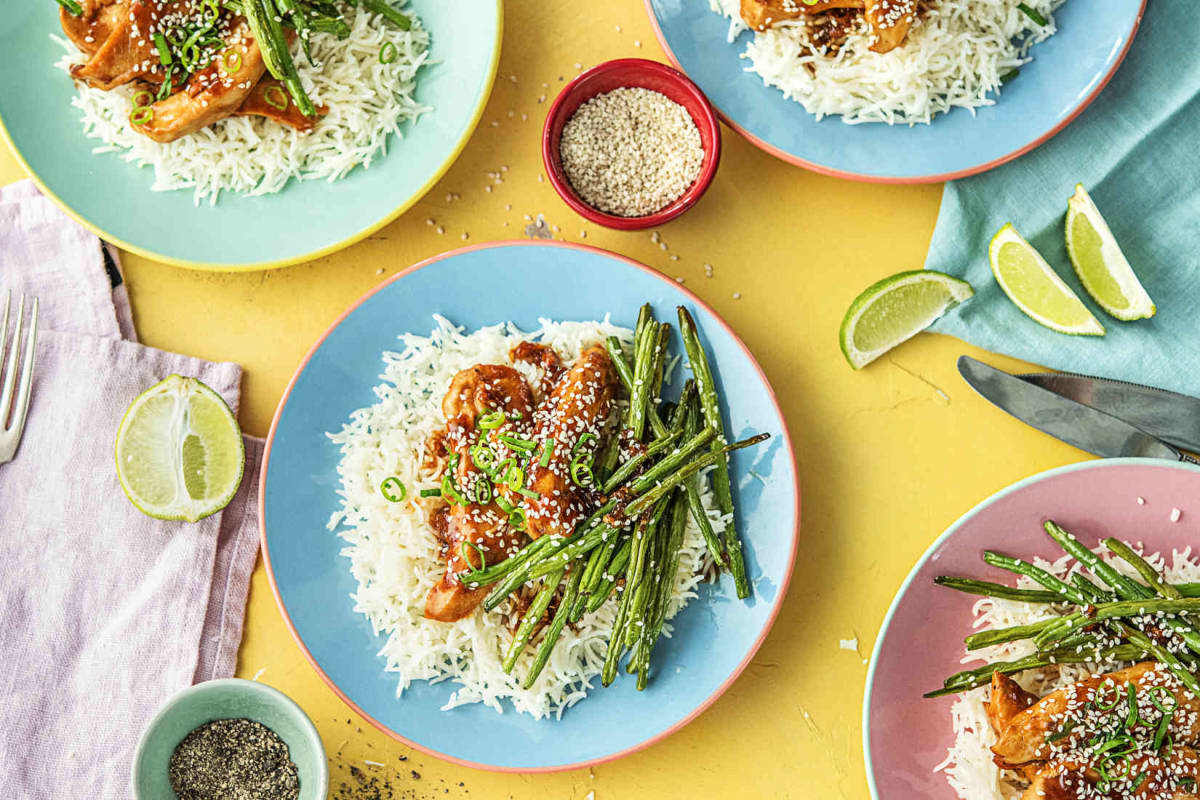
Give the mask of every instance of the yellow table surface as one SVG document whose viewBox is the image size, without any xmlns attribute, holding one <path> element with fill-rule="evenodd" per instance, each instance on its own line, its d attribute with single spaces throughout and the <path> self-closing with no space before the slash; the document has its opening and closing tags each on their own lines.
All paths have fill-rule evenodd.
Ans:
<svg viewBox="0 0 1200 800">
<path fill-rule="evenodd" d="M 274 271 L 240 274 L 195 273 L 127 255 L 124 265 L 139 334 L 146 344 L 207 359 L 236 361 L 246 368 L 240 420 L 245 431 L 264 436 L 283 389 L 305 352 L 341 311 L 366 291 L 407 265 L 462 244 L 521 237 L 528 217 L 544 216 L 557 238 L 607 248 L 680 278 L 729 322 L 758 358 L 779 396 L 798 455 L 802 494 L 801 545 L 788 598 L 770 636 L 739 681 L 700 718 L 664 741 L 629 757 L 588 770 L 533 776 L 493 774 L 454 766 L 419 753 L 383 735 L 342 704 L 305 660 L 282 621 L 260 560 L 253 579 L 238 673 L 277 687 L 298 701 L 315 721 L 331 757 L 331 798 L 356 798 L 350 765 L 390 778 L 400 798 L 612 798 L 721 797 L 867 798 L 860 720 L 866 661 L 889 603 L 911 566 L 940 532 L 974 504 L 1019 478 L 1083 458 L 1082 453 L 1026 428 L 987 405 L 957 377 L 954 358 L 965 352 L 1012 370 L 1021 366 L 946 337 L 922 335 L 858 373 L 846 366 L 837 344 L 838 325 L 848 304 L 863 287 L 885 275 L 922 266 L 936 217 L 942 186 L 881 186 L 833 180 L 775 160 L 725 128 L 721 170 L 699 206 L 660 231 L 665 250 L 647 232 L 613 232 L 584 222 L 560 201 L 541 173 L 540 132 L 546 109 L 561 85 L 587 66 L 618 56 L 665 59 L 639 0 L 598 3 L 512 1 L 508 4 L 500 74 L 479 129 L 447 176 L 402 218 L 349 249 L 311 263 Z M 0 150 L 0 185 L 23 177 L 10 153 Z M 839 648 L 839 640 L 858 637 L 858 653 Z M 489 173 L 503 169 L 503 181 L 488 192 Z"/>
</svg>

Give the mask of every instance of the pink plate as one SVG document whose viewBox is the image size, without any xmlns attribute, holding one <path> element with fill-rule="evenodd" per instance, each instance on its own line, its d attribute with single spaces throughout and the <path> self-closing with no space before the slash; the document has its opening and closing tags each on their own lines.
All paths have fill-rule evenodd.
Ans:
<svg viewBox="0 0 1200 800">
<path fill-rule="evenodd" d="M 863 735 L 868 782 L 875 800 L 957 800 L 944 775 L 932 769 L 943 761 L 953 738 L 949 713 L 954 698 L 922 699 L 924 693 L 940 686 L 945 677 L 962 669 L 963 639 L 970 631 L 974 598 L 934 585 L 933 578 L 944 573 L 1010 583 L 1012 576 L 983 564 L 980 553 L 989 547 L 1014 556 L 1060 557 L 1063 553 L 1043 531 L 1042 522 L 1051 518 L 1078 536 L 1089 548 L 1108 535 L 1144 543 L 1148 551 L 1167 551 L 1200 545 L 1200 468 L 1147 459 L 1114 459 L 1069 466 L 1040 474 L 1009 487 L 975 507 L 940 536 L 908 576 L 889 609 L 873 653 L 864 702 Z M 1171 522 L 1173 508 L 1182 511 L 1179 521 Z"/>
</svg>

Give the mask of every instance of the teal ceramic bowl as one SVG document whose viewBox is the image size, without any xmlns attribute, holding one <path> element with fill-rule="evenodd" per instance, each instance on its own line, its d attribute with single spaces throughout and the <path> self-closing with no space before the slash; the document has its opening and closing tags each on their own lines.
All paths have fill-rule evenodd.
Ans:
<svg viewBox="0 0 1200 800">
<path fill-rule="evenodd" d="M 0 131 L 41 190 L 84 226 L 123 249 L 162 262 L 197 269 L 238 270 L 283 266 L 320 257 L 360 240 L 402 214 L 435 184 L 461 152 L 482 114 L 496 75 L 502 30 L 503 0 L 476 0 L 467 12 L 462 4 L 430 0 L 411 0 L 407 7 L 417 14 L 432 37 L 429 61 L 419 74 L 416 99 L 434 110 L 402 128 L 403 140 L 389 137 L 386 154 L 336 182 L 293 180 L 279 193 L 252 198 L 224 192 L 216 206 L 194 205 L 191 190 L 152 192 L 153 172 L 122 161 L 118 153 L 92 153 L 100 141 L 84 137 L 79 111 L 70 104 L 76 92 L 71 80 L 53 66 L 64 50 L 50 35 L 62 36 L 57 5 L 50 0 L 5 3 L 6 19 L 0 30 Z"/>
<path fill-rule="evenodd" d="M 134 800 L 177 800 L 168 780 L 168 764 L 174 749 L 191 730 L 212 720 L 242 718 L 259 722 L 274 731 L 288 746 L 291 759 L 298 767 L 301 788 L 299 800 L 325 800 L 328 789 L 328 769 L 323 745 L 315 727 L 303 710 L 289 698 L 277 690 L 258 682 L 239 679 L 225 679 L 205 682 L 185 689 L 170 699 L 146 728 L 135 752 L 132 775 L 132 787 Z"/>
</svg>

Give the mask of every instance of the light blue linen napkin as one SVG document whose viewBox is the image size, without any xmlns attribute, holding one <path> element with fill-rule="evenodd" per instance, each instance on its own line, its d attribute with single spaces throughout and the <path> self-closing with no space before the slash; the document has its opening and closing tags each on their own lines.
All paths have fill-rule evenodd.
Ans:
<svg viewBox="0 0 1200 800">
<path fill-rule="evenodd" d="M 1039 149 L 991 172 L 947 184 L 926 266 L 968 279 L 977 296 L 939 321 L 932 330 L 961 338 L 979 346 L 1061 370 L 1119 378 L 1200 396 L 1200 60 L 1197 55 L 1196 5 L 1189 0 L 1152 0 L 1126 59 L 1108 87 L 1077 120 Z M 1129 323 L 1109 318 L 1086 294 L 1073 272 L 1063 243 L 1066 203 L 1077 182 L 1085 184 L 1159 310 L 1153 319 Z M 1105 337 L 1071 337 L 1047 330 L 1027 318 L 1007 299 L 991 275 L 987 257 L 988 241 L 1003 224 L 1011 221 L 1086 302 L 1108 331 Z"/>
</svg>

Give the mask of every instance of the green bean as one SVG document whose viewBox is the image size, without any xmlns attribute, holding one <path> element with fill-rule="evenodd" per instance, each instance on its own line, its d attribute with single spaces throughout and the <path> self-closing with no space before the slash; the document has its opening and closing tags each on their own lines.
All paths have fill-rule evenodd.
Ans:
<svg viewBox="0 0 1200 800">
<path fill-rule="evenodd" d="M 523 686 L 526 690 L 531 688 L 546 665 L 567 621 L 573 606 L 579 595 L 579 590 L 583 575 L 582 570 L 576 569 L 571 576 L 566 593 L 562 599 L 537 651 L 529 672 L 526 676 Z"/>
<path fill-rule="evenodd" d="M 697 382 L 701 403 L 708 425 L 717 431 L 717 437 L 711 446 L 715 453 L 725 439 L 726 432 L 720 411 L 719 400 L 713 375 L 702 345 L 695 322 L 685 307 L 679 305 L 678 310 L 680 332 L 691 368 Z M 742 599 L 748 598 L 752 591 L 746 571 L 742 546 L 736 525 L 728 463 L 722 458 L 714 471 L 712 481 L 718 507 L 727 520 L 723 534 L 725 549 L 728 555 L 730 570 L 734 580 L 737 596 Z"/>
<path fill-rule="evenodd" d="M 531 602 L 523 617 L 507 653 L 501 665 L 506 673 L 511 673 L 521 653 L 529 641 L 537 625 L 546 611 L 563 577 L 563 571 L 559 570 L 547 578 Z"/>
</svg>

